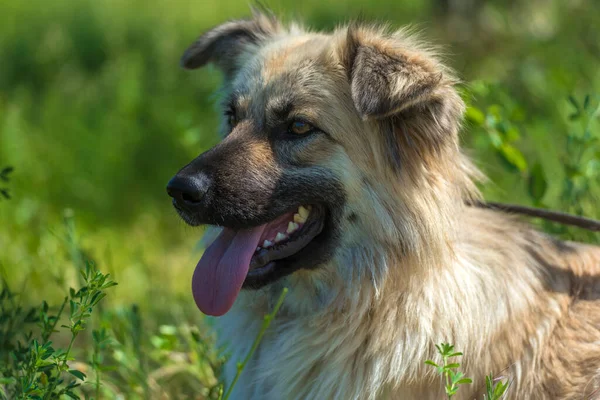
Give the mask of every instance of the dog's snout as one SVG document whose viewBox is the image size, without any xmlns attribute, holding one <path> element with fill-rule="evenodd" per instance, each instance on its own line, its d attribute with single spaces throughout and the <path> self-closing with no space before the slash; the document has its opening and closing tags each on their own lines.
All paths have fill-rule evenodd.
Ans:
<svg viewBox="0 0 600 400">
<path fill-rule="evenodd" d="M 208 190 L 209 184 L 209 180 L 206 176 L 202 174 L 190 176 L 182 176 L 178 174 L 169 181 L 166 188 L 168 195 L 172 197 L 178 204 L 190 207 L 196 207 L 200 205 Z"/>
</svg>

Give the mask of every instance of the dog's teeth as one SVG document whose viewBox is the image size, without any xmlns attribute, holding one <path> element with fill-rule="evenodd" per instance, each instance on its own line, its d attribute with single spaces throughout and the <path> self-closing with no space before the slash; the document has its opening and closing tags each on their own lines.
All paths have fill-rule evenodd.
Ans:
<svg viewBox="0 0 600 400">
<path fill-rule="evenodd" d="M 272 246 L 273 244 L 273 243 L 267 240 L 266 239 L 263 243 L 263 248 L 267 248 Z"/>
<path fill-rule="evenodd" d="M 307 220 L 306 219 L 301 217 L 300 215 L 296 213 L 293 218 L 294 222 L 300 224 L 298 223 L 303 223 Z"/>
<path fill-rule="evenodd" d="M 299 225 L 294 222 L 289 222 L 288 224 L 287 231 L 286 231 L 289 235 L 289 233 L 293 233 L 295 231 L 299 228 Z"/>
<path fill-rule="evenodd" d="M 300 206 L 298 210 L 298 214 L 306 221 L 307 217 L 308 218 L 310 211 L 306 208 L 304 206 Z"/>
<path fill-rule="evenodd" d="M 278 232 L 275 238 L 275 242 L 277 243 L 282 241 L 283 240 L 287 238 L 288 237 L 280 232 Z"/>
</svg>

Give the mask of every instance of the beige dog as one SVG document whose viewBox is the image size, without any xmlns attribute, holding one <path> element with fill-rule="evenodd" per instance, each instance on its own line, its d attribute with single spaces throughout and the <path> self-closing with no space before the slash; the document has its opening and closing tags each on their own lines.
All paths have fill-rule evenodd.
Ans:
<svg viewBox="0 0 600 400">
<path fill-rule="evenodd" d="M 225 373 L 231 382 L 237 363 L 248 351 L 264 318 L 285 286 L 290 289 L 284 305 L 235 388 L 235 399 L 444 399 L 443 381 L 424 360 L 436 358 L 435 343 L 450 342 L 465 354 L 459 362 L 475 383 L 461 387 L 455 399 L 481 399 L 486 374 L 507 377 L 511 382 L 509 399 L 577 399 L 600 396 L 600 249 L 553 239 L 502 213 L 466 206 L 479 198 L 474 181 L 480 175 L 458 148 L 458 133 L 464 106 L 454 87 L 457 80 L 429 49 L 403 31 L 392 33 L 371 26 L 351 25 L 328 34 L 310 32 L 296 25 L 284 27 L 274 17 L 256 13 L 252 19 L 227 22 L 203 34 L 183 55 L 182 66 L 192 69 L 213 62 L 225 73 L 223 141 L 187 165 L 169 182 L 168 191 L 183 218 L 191 225 L 208 224 L 224 227 L 197 265 L 192 284 L 197 306 L 208 315 L 225 315 L 218 320 L 222 341 L 233 353 Z"/>
</svg>

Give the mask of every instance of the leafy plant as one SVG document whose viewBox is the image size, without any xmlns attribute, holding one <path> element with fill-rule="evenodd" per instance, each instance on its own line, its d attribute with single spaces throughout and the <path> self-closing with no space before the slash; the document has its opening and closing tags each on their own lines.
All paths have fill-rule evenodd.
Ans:
<svg viewBox="0 0 600 400">
<path fill-rule="evenodd" d="M 470 123 L 484 133 L 480 138 L 487 140 L 486 144 L 492 147 L 504 166 L 511 172 L 525 174 L 529 167 L 526 158 L 517 145 L 522 136 L 517 124 L 523 117 L 521 107 L 507 100 L 500 88 L 490 83 L 478 81 L 472 84 L 473 94 L 492 98 L 489 105 L 478 105 L 470 104 L 467 109 L 465 117 Z M 472 93 L 466 91 L 465 96 L 467 100 Z"/>
<path fill-rule="evenodd" d="M 260 344 L 264 335 L 281 306 L 288 291 L 288 288 L 284 288 L 275 305 L 272 312 L 264 316 L 263 322 L 261 328 L 250 349 L 243 361 L 238 363 L 236 374 L 230 386 L 224 396 L 223 400 L 228 400 L 235 386 L 247 364 Z"/>
<path fill-rule="evenodd" d="M 4 184 L 9 182 L 10 178 L 10 174 L 13 172 L 14 168 L 10 166 L 9 166 L 2 168 L 0 171 L 0 181 Z M 7 199 L 7 200 L 11 198 L 8 188 L 3 186 L 0 186 L 0 200 L 3 199 Z"/>
<path fill-rule="evenodd" d="M 519 203 L 518 197 L 526 196 L 521 202 L 530 203 L 537 207 L 552 209 L 591 218 L 599 218 L 596 205 L 600 196 L 600 131 L 598 121 L 600 114 L 600 97 L 588 94 L 581 97 L 569 96 L 560 107 L 569 113 L 564 119 L 564 126 L 552 126 L 553 132 L 545 132 L 546 136 L 553 135 L 551 146 L 538 141 L 549 141 L 551 137 L 533 137 L 534 129 L 528 129 L 525 112 L 519 103 L 499 85 L 475 81 L 471 86 L 472 92 L 465 92 L 465 98 L 470 104 L 465 115 L 476 133 L 475 147 L 491 149 L 499 158 L 509 174 L 502 177 L 493 177 L 496 182 L 503 180 L 512 183 L 509 198 L 501 200 Z M 545 221 L 539 221 L 542 228 L 565 239 L 593 242 L 600 240 L 599 234 Z M 553 157 L 542 150 L 551 148 L 557 155 Z M 471 94 L 477 97 L 475 102 L 471 101 Z"/>
<path fill-rule="evenodd" d="M 111 347 L 112 342 L 112 338 L 110 337 L 107 329 L 103 327 L 102 329 L 92 331 L 93 345 L 93 351 L 90 363 L 95 375 L 95 380 L 93 384 L 94 390 L 95 398 L 99 399 L 101 395 L 101 373 L 109 370 L 105 363 L 104 353 Z"/>
<path fill-rule="evenodd" d="M 566 153 L 563 160 L 565 175 L 560 196 L 561 208 L 578 215 L 584 215 L 589 208 L 594 208 L 598 202 L 597 193 L 600 174 L 600 130 L 593 128 L 593 123 L 600 115 L 600 101 L 593 107 L 591 97 L 588 93 L 581 102 L 572 96 L 568 97 L 574 111 L 568 116 L 574 128 L 567 135 Z"/>
<path fill-rule="evenodd" d="M 431 360 L 426 360 L 425 364 L 435 367 L 438 373 L 443 377 L 445 390 L 448 399 L 452 398 L 457 392 L 461 385 L 466 384 L 471 384 L 473 379 L 466 377 L 464 373 L 458 370 L 461 364 L 456 362 L 452 362 L 451 359 L 457 357 L 462 356 L 463 352 L 456 352 L 453 345 L 447 343 L 435 344 L 438 353 L 442 359 L 442 363 L 439 365 Z M 498 400 L 502 398 L 509 386 L 509 382 L 504 382 L 500 379 L 495 379 L 491 374 L 486 377 L 486 391 L 484 395 L 484 400 Z"/>
<path fill-rule="evenodd" d="M 444 379 L 445 385 L 445 389 L 448 399 L 455 395 L 459 388 L 459 385 L 472 383 L 471 379 L 465 376 L 465 374 L 459 371 L 460 363 L 450 362 L 450 359 L 463 355 L 463 353 L 454 351 L 454 345 L 446 343 L 435 344 L 439 355 L 442 357 L 442 361 L 441 365 L 436 364 L 434 361 L 430 360 L 425 361 L 425 363 L 436 368 L 438 372 Z"/>
<path fill-rule="evenodd" d="M 489 376 L 486 376 L 486 393 L 484 396 L 484 400 L 499 400 L 503 397 L 507 390 L 509 386 L 509 382 L 504 382 L 500 379 L 495 379 L 491 373 Z"/>
<path fill-rule="evenodd" d="M 85 285 L 78 290 L 70 288 L 69 294 L 59 308 L 56 314 L 50 314 L 48 303 L 44 301 L 39 308 L 32 308 L 25 314 L 19 305 L 17 297 L 4 281 L 0 303 L 0 319 L 3 336 L 2 358 L 4 362 L 2 370 L 2 382 L 4 386 L 1 396 L 6 399 L 55 399 L 65 395 L 76 400 L 81 397 L 74 391 L 86 378 L 86 374 L 72 366 L 74 359 L 71 353 L 76 339 L 86 327 L 94 309 L 106 295 L 105 290 L 117 284 L 97 269 L 89 262 L 81 272 Z M 71 334 L 66 350 L 55 348 L 50 338 L 55 333 L 61 333 L 66 331 Z M 66 324 L 61 325 L 62 331 L 55 329 L 62 316 L 67 302 L 70 306 Z M 34 335 L 33 329 L 25 329 L 33 324 L 39 328 L 39 335 Z"/>
<path fill-rule="evenodd" d="M 217 400 L 219 395 L 219 372 L 224 359 L 214 344 L 214 335 L 201 326 L 195 326 L 188 322 L 179 325 L 165 324 L 156 327 L 149 326 L 139 306 L 114 308 L 104 312 L 100 317 L 100 325 L 107 330 L 110 341 L 102 352 L 100 390 L 104 398 L 129 398 L 140 399 L 164 398 L 173 399 L 188 398 L 191 392 L 203 399 Z M 169 319 L 172 323 L 175 318 L 171 315 Z"/>
</svg>

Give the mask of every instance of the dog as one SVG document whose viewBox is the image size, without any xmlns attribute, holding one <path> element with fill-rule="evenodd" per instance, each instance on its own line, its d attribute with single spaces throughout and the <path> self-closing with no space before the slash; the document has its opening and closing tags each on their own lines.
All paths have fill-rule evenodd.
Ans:
<svg viewBox="0 0 600 400">
<path fill-rule="evenodd" d="M 193 70 L 211 62 L 223 72 L 222 141 L 181 169 L 166 186 L 177 211 L 188 224 L 217 226 L 221 232 L 205 251 L 193 274 L 192 289 L 196 304 L 203 313 L 215 316 L 220 340 L 232 353 L 223 373 L 230 384 L 259 331 L 265 314 L 271 312 L 284 287 L 290 290 L 280 310 L 233 390 L 232 399 L 445 399 L 443 379 L 424 360 L 437 360 L 435 343 L 449 342 L 462 352 L 461 369 L 474 383 L 460 387 L 454 399 L 483 399 L 486 375 L 492 374 L 510 383 L 507 399 L 567 399 L 600 398 L 600 248 L 589 245 L 560 241 L 535 230 L 510 214 L 469 206 L 481 199 L 476 185 L 483 177 L 459 148 L 458 135 L 465 106 L 456 90 L 458 80 L 433 51 L 410 33 L 355 22 L 329 33 L 312 32 L 297 24 L 284 25 L 268 12 L 253 12 L 251 18 L 226 22 L 206 32 L 183 53 L 182 67 Z"/>
</svg>

